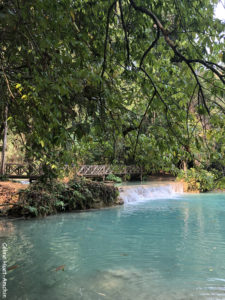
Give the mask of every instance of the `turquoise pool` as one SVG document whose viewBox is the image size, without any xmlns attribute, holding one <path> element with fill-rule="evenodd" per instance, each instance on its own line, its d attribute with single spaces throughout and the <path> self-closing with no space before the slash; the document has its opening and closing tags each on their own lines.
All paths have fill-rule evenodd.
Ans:
<svg viewBox="0 0 225 300">
<path fill-rule="evenodd" d="M 35 220 L 1 220 L 1 242 L 7 244 L 7 267 L 16 266 L 7 273 L 7 299 L 36 300 L 78 299 L 91 300 L 103 299 L 122 300 L 148 300 L 155 299 L 159 300 L 194 299 L 225 299 L 225 194 L 218 194 L 214 193 L 191 195 L 185 194 L 165 197 L 165 192 L 163 198 L 145 199 L 129 202 L 122 207 L 79 213 L 62 214 Z"/>
</svg>

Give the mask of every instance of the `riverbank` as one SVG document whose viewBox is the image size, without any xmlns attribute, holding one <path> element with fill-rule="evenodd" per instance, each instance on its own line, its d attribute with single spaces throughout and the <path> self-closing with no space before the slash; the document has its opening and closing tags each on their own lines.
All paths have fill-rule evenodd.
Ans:
<svg viewBox="0 0 225 300">
<path fill-rule="evenodd" d="M 33 217 L 44 216 L 58 213 L 59 212 L 73 211 L 104 208 L 123 204 L 122 200 L 119 197 L 119 190 L 113 185 L 90 181 L 91 180 L 72 180 L 68 182 L 51 181 L 43 183 L 41 182 L 36 182 L 27 186 L 12 182 L 8 182 L 0 183 L 1 192 L 1 215 L 17 217 Z"/>
<path fill-rule="evenodd" d="M 56 185 L 55 184 L 53 189 L 48 186 L 37 187 L 34 182 L 34 189 L 28 184 L 23 184 L 19 182 L 11 181 L 4 181 L 0 182 L 0 211 L 4 214 L 7 210 L 20 203 L 25 194 L 25 198 L 30 197 L 35 199 L 38 195 L 38 190 L 40 187 L 40 194 L 47 193 L 47 197 L 51 199 L 50 192 L 55 193 L 54 188 L 61 190 L 56 192 L 59 194 L 63 189 L 68 190 L 68 186 L 71 186 L 71 181 L 67 180 L 64 180 L 63 183 Z M 153 184 L 154 186 L 159 185 L 164 185 L 170 183 L 177 185 L 174 177 L 168 176 L 149 176 L 149 181 L 143 181 L 141 184 L 145 185 L 149 185 Z M 103 186 L 107 190 L 114 190 L 114 183 L 110 182 L 105 182 L 103 183 L 86 180 L 84 181 L 78 181 L 83 185 L 85 181 L 87 186 L 88 184 L 90 189 L 91 186 L 91 190 L 102 189 Z M 95 208 L 93 209 L 105 207 L 104 200 L 101 201 L 99 198 L 103 197 L 104 191 L 101 196 L 97 195 L 98 200 L 92 202 L 89 198 L 88 204 L 80 204 L 79 210 L 86 209 Z M 116 185 L 116 189 L 119 191 L 123 188 L 130 187 L 134 184 L 138 184 L 136 182 L 129 182 Z M 121 199 L 117 196 L 118 199 L 111 205 L 122 204 Z M 75 196 L 79 199 L 79 193 Z M 51 196 L 55 199 L 55 194 Z M 80 191 L 83 192 L 85 195 L 85 191 Z M 94 196 L 96 197 L 96 193 Z M 43 194 L 41 197 L 43 198 Z M 138 183 L 140 185 L 139 181 Z"/>
<path fill-rule="evenodd" d="M 37 182 L 32 184 L 32 185 L 9 181 L 7 182 L 0 182 L 0 207 L 1 215 L 17 217 L 31 217 L 44 216 L 58 213 L 59 212 L 89 210 L 115 206 L 124 204 L 124 200 L 120 196 L 124 195 L 124 191 L 136 185 L 150 187 L 159 188 L 168 184 L 175 193 L 182 193 L 185 189 L 186 185 L 182 182 L 176 182 L 174 177 L 168 176 L 149 176 L 150 181 L 136 182 L 129 182 L 116 186 L 112 183 L 109 182 L 103 183 L 87 180 L 73 180 L 61 182 L 56 181 L 46 184 Z M 156 190 L 155 196 L 158 197 L 160 193 L 160 190 Z"/>
<path fill-rule="evenodd" d="M 183 181 L 176 181 L 176 177 L 166 176 L 150 176 L 148 181 L 128 182 L 117 185 L 111 182 L 105 182 L 105 183 L 82 179 L 76 179 L 68 181 L 55 181 L 44 183 L 37 182 L 32 185 L 9 181 L 7 182 L 0 182 L 0 215 L 4 216 L 23 217 L 32 217 L 45 216 L 61 212 L 89 210 L 115 206 L 124 204 L 124 202 L 131 202 L 128 198 L 133 199 L 140 196 L 151 199 L 153 198 L 160 199 L 160 197 L 172 197 L 182 193 L 200 193 L 196 190 L 190 190 L 188 184 Z M 164 191 L 164 186 L 167 189 Z"/>
<path fill-rule="evenodd" d="M 29 185 L 27 184 L 22 184 L 18 182 L 8 181 L 4 181 L 0 182 L 0 209 L 8 207 L 10 207 L 10 203 L 14 204 L 19 202 L 19 191 L 22 190 L 26 189 Z"/>
</svg>

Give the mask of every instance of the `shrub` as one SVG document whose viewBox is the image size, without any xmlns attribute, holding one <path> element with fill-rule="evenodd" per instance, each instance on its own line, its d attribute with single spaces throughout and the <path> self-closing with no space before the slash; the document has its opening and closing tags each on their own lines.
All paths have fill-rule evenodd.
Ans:
<svg viewBox="0 0 225 300">
<path fill-rule="evenodd" d="M 44 216 L 64 211 L 80 210 L 94 208 L 98 208 L 117 204 L 118 190 L 115 186 L 108 186 L 102 183 L 93 182 L 88 180 L 70 181 L 67 185 L 54 180 L 45 182 L 37 182 L 30 185 L 28 189 L 19 191 L 19 205 L 14 206 L 8 210 L 8 215 L 21 216 L 28 216 L 33 217 L 40 216 Z"/>
<path fill-rule="evenodd" d="M 8 181 L 10 179 L 6 176 L 8 175 L 0 175 L 0 181 Z"/>
<path fill-rule="evenodd" d="M 185 173 L 183 170 L 178 174 L 177 179 L 183 179 L 188 185 L 188 191 L 196 191 L 204 192 L 213 190 L 215 187 L 215 176 L 213 173 L 203 169 L 199 169 L 191 168 Z"/>
<path fill-rule="evenodd" d="M 221 178 L 220 177 L 217 181 L 216 179 L 216 188 L 219 189 L 224 190 L 225 188 L 225 177 Z"/>
<path fill-rule="evenodd" d="M 106 178 L 106 180 L 112 181 L 117 183 L 121 183 L 122 181 L 122 179 L 120 177 L 116 176 L 113 174 L 109 174 Z"/>
</svg>

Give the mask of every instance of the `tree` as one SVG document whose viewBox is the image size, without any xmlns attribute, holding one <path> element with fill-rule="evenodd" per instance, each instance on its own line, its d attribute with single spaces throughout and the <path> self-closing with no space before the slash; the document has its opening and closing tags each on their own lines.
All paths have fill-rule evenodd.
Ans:
<svg viewBox="0 0 225 300">
<path fill-rule="evenodd" d="M 92 134 L 100 140 L 108 136 L 111 161 L 119 158 L 129 162 L 146 161 L 146 151 L 152 155 L 151 165 L 158 164 L 158 169 L 171 160 L 171 154 L 176 165 L 178 154 L 184 162 L 191 163 L 196 159 L 192 151 L 200 144 L 207 148 L 207 131 L 217 123 L 217 115 L 224 121 L 224 68 L 223 37 L 224 26 L 222 22 L 213 18 L 213 9 L 217 2 L 212 0 L 194 1 L 137 1 L 80 1 L 65 0 L 61 1 L 35 1 L 2 1 L 0 11 L 1 25 L 1 82 L 4 87 L 7 100 L 9 113 L 9 129 L 26 136 L 27 159 L 36 159 L 54 168 L 58 164 L 68 163 L 81 145 L 80 139 L 89 144 L 85 135 Z M 155 163 L 163 156 L 163 164 Z M 122 158 L 119 153 L 125 153 Z M 203 136 L 199 137 L 200 131 Z"/>
</svg>

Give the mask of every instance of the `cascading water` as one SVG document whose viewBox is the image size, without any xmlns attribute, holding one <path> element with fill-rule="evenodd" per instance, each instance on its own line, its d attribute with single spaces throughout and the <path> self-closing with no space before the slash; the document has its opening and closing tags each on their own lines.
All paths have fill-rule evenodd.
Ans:
<svg viewBox="0 0 225 300">
<path fill-rule="evenodd" d="M 151 200 L 164 199 L 169 199 L 177 197 L 179 194 L 183 193 L 183 184 L 181 183 L 169 182 L 171 183 L 156 183 L 141 185 L 127 186 L 123 186 L 119 188 L 120 192 L 120 196 L 123 200 L 125 204 L 131 203 L 143 202 Z"/>
</svg>

